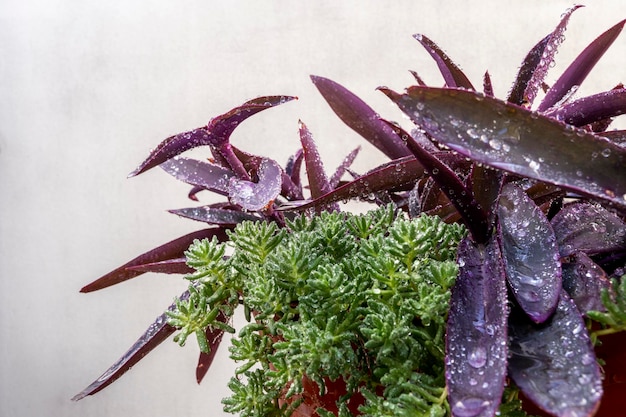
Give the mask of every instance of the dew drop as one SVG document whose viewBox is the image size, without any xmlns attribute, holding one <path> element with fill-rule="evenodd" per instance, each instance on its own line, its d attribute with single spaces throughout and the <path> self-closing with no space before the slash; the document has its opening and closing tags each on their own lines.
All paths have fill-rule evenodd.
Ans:
<svg viewBox="0 0 626 417">
<path fill-rule="evenodd" d="M 502 148 L 502 143 L 500 140 L 496 139 L 492 139 L 489 141 L 489 145 L 492 149 L 497 150 L 501 150 Z"/>
<path fill-rule="evenodd" d="M 605 149 L 601 152 L 601 155 L 604 157 L 609 157 L 611 153 L 611 150 L 607 148 Z"/>
<path fill-rule="evenodd" d="M 474 368 L 479 368 L 483 367 L 486 363 L 487 359 L 487 353 L 485 348 L 481 346 L 478 346 L 471 351 L 468 357 L 468 364 Z"/>
<path fill-rule="evenodd" d="M 478 398 L 474 398 L 470 397 L 457 402 L 452 406 L 452 414 L 457 417 L 474 417 L 480 415 L 485 409 L 489 404 L 489 402 Z"/>
</svg>

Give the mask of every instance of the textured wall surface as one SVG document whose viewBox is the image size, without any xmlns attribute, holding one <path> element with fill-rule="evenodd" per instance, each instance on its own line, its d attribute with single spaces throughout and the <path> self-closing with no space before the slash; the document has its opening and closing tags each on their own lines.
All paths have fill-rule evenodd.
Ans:
<svg viewBox="0 0 626 417">
<path fill-rule="evenodd" d="M 337 120 L 309 80 L 309 74 L 325 76 L 347 86 L 387 118 L 403 120 L 396 108 L 374 89 L 382 84 L 399 91 L 414 81 L 407 70 L 416 70 L 431 86 L 443 83 L 432 60 L 411 35 L 419 31 L 437 42 L 462 67 L 477 86 L 488 68 L 498 96 L 504 98 L 526 52 L 555 26 L 571 0 L 538 1 L 345 1 L 292 2 L 288 1 L 83 1 L 4 0 L 0 5 L 0 309 L 0 415 L 4 417 L 81 416 L 221 416 L 220 400 L 227 392 L 228 373 L 232 368 L 224 347 L 202 386 L 193 381 L 197 348 L 193 342 L 183 349 L 167 341 L 118 382 L 99 394 L 76 403 L 69 399 L 112 364 L 186 285 L 179 277 L 150 275 L 93 294 L 78 294 L 83 285 L 144 251 L 203 225 L 174 217 L 165 210 L 194 205 L 186 199 L 186 188 L 157 170 L 126 181 L 126 177 L 158 142 L 171 134 L 201 126 L 212 117 L 258 95 L 287 94 L 299 96 L 299 100 L 255 116 L 237 129 L 231 140 L 240 147 L 284 161 L 298 147 L 297 122 L 300 117 L 312 131 L 330 168 L 362 140 Z M 594 1 L 574 14 L 549 82 L 596 36 L 626 16 L 623 0 Z M 608 89 L 626 79 L 626 37 L 622 35 L 581 88 L 581 95 Z M 375 165 L 382 156 L 366 145 L 354 168 L 362 171 Z"/>
</svg>

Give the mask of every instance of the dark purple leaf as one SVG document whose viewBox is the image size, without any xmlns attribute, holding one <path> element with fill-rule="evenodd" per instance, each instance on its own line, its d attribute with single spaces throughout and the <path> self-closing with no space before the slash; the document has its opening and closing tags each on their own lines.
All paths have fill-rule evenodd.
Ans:
<svg viewBox="0 0 626 417">
<path fill-rule="evenodd" d="M 380 150 L 391 159 L 396 159 L 411 154 L 406 147 L 386 124 L 381 121 L 379 116 L 375 111 L 359 98 L 347 89 L 335 82 L 325 78 L 316 76 L 310 76 L 313 82 L 332 109 L 342 121 L 352 129 L 363 137 Z"/>
<path fill-rule="evenodd" d="M 494 96 L 494 94 L 493 87 L 490 75 L 488 71 L 486 71 L 483 78 L 483 90 L 484 94 L 490 96 Z"/>
<path fill-rule="evenodd" d="M 558 79 L 550 89 L 541 103 L 538 107 L 536 111 L 544 111 L 553 106 L 572 91 L 578 88 L 598 61 L 613 43 L 623 28 L 626 20 L 622 20 L 597 38 L 590 45 L 586 47 Z"/>
<path fill-rule="evenodd" d="M 521 65 L 512 88 L 507 99 L 507 101 L 514 104 L 521 105 L 528 102 L 525 96 L 526 89 L 535 71 L 541 60 L 546 46 L 551 37 L 551 33 L 540 41 L 528 52 Z"/>
<path fill-rule="evenodd" d="M 274 200 L 281 192 L 283 171 L 279 165 L 274 161 L 270 159 L 263 159 L 260 165 L 257 173 L 258 179 L 257 183 L 252 182 L 235 178 L 231 178 L 229 185 L 229 197 L 232 202 L 239 205 L 246 210 L 253 211 L 259 211 L 272 204 Z"/>
<path fill-rule="evenodd" d="M 299 149 L 296 154 L 289 158 L 289 160 L 285 169 L 286 174 L 289 176 L 293 184 L 301 188 L 301 180 L 300 176 L 301 172 L 301 168 L 304 157 L 304 153 L 302 149 Z"/>
<path fill-rule="evenodd" d="M 611 284 L 603 269 L 594 262 L 585 254 L 581 252 L 577 252 L 571 256 L 568 262 L 563 264 L 563 287 L 574 301 L 582 315 L 591 310 L 600 311 L 606 311 L 601 299 L 601 293 L 602 289 L 611 290 Z"/>
<path fill-rule="evenodd" d="M 574 126 L 582 126 L 626 113 L 626 89 L 622 87 L 579 99 L 570 103 L 543 113 L 547 116 Z"/>
<path fill-rule="evenodd" d="M 402 187 L 414 183 L 425 174 L 422 165 L 412 156 L 399 159 L 378 167 L 354 180 L 339 187 L 324 195 L 319 198 L 293 205 L 285 205 L 280 208 L 283 210 L 295 209 L 302 210 L 314 207 L 324 206 L 335 202 L 348 200 L 353 198 L 364 197 L 377 192 Z"/>
<path fill-rule="evenodd" d="M 255 221 L 262 219 L 260 217 L 247 213 L 241 211 L 216 208 L 209 206 L 200 206 L 202 207 L 197 207 L 169 210 L 170 213 L 175 214 L 182 217 L 204 222 L 215 225 L 226 226 L 233 226 L 246 220 Z"/>
<path fill-rule="evenodd" d="M 465 238 L 458 247 L 458 255 L 459 275 L 452 289 L 446 335 L 446 379 L 452 415 L 456 417 L 491 417 L 498 409 L 505 383 L 507 355 L 507 319 L 508 313 L 504 267 L 497 240 L 493 237 L 486 245 L 473 243 L 470 238 Z"/>
<path fill-rule="evenodd" d="M 102 390 L 119 378 L 130 369 L 146 355 L 167 338 L 175 331 L 175 328 L 167 323 L 167 317 L 165 313 L 157 318 L 137 341 L 132 345 L 130 349 L 97 379 L 82 391 L 72 398 L 73 401 L 77 401 L 89 395 L 92 395 Z M 181 299 L 188 297 L 189 293 L 185 292 L 181 297 Z M 170 305 L 169 310 L 175 309 L 175 305 Z"/>
<path fill-rule="evenodd" d="M 199 239 L 210 238 L 215 235 L 220 241 L 228 240 L 224 228 L 208 228 L 185 235 L 151 250 L 139 256 L 83 287 L 80 292 L 86 293 L 102 289 L 119 283 L 143 274 L 144 272 L 128 268 L 184 257 L 184 253 L 195 239 Z"/>
<path fill-rule="evenodd" d="M 592 416 L 598 407 L 603 392 L 601 372 L 582 316 L 569 296 L 563 290 L 555 313 L 551 319 L 540 325 L 534 324 L 522 314 L 512 315 L 509 324 L 510 344 L 509 375 L 526 396 L 542 409 L 556 416 L 570 417 L 574 416 L 581 417 Z"/>
<path fill-rule="evenodd" d="M 422 86 L 426 86 L 426 84 L 419 75 L 416 71 L 410 71 L 410 73 L 411 73 L 418 84 L 418 85 Z"/>
<path fill-rule="evenodd" d="M 540 59 L 532 71 L 532 75 L 527 83 L 522 97 L 524 101 L 532 104 L 540 87 L 544 81 L 547 74 L 548 70 L 554 61 L 554 57 L 560 45 L 564 39 L 564 34 L 570 17 L 573 12 L 581 6 L 577 5 L 566 11 L 562 16 L 561 20 L 555 29 L 546 39 L 545 46 L 542 50 Z"/>
<path fill-rule="evenodd" d="M 467 77 L 462 71 L 438 46 L 438 45 L 427 37 L 421 34 L 412 35 L 427 51 L 435 61 L 443 77 L 445 82 L 448 87 L 457 87 L 471 89 L 475 89 Z"/>
<path fill-rule="evenodd" d="M 186 183 L 197 186 L 227 195 L 228 191 L 228 186 L 230 179 L 234 177 L 234 173 L 229 169 L 210 163 L 182 157 L 175 157 L 159 165 L 163 170 L 177 179 Z"/>
<path fill-rule="evenodd" d="M 607 131 L 596 133 L 599 135 L 605 137 L 617 145 L 623 148 L 626 147 L 626 130 L 614 130 L 612 131 Z"/>
<path fill-rule="evenodd" d="M 182 257 L 181 258 L 173 259 L 151 263 L 134 266 L 126 267 L 130 271 L 135 271 L 143 273 L 150 272 L 156 273 L 175 274 L 187 274 L 193 272 L 193 269 L 186 265 L 186 258 Z"/>
<path fill-rule="evenodd" d="M 585 202 L 568 204 L 553 217 L 551 221 L 557 240 L 561 257 L 569 256 L 577 252 L 583 252 L 589 255 L 620 250 L 626 250 L 626 223 L 617 216 L 601 206 Z"/>
<path fill-rule="evenodd" d="M 329 180 L 329 184 L 332 189 L 336 188 L 340 181 L 343 175 L 352 164 L 356 157 L 360 151 L 361 147 L 360 146 L 356 148 L 346 156 L 340 165 L 335 171 Z"/>
<path fill-rule="evenodd" d="M 546 217 L 522 189 L 510 183 L 503 186 L 498 205 L 498 233 L 506 271 L 507 279 L 514 295 L 518 303 L 528 316 L 536 323 L 542 323 L 551 316 L 557 305 L 562 286 L 561 264 L 555 235 L 550 223 Z"/>
<path fill-rule="evenodd" d="M 216 328 L 207 327 L 206 332 L 205 332 L 209 347 L 209 353 L 201 352 L 200 353 L 196 369 L 196 380 L 198 384 L 202 381 L 209 369 L 213 361 L 217 351 L 221 343 L 222 338 L 224 334 L 224 330 Z M 225 324 L 228 320 L 228 317 L 220 310 L 216 320 Z"/>
<path fill-rule="evenodd" d="M 132 177 L 144 172 L 188 150 L 199 146 L 210 145 L 218 147 L 228 142 L 230 135 L 239 124 L 247 118 L 263 110 L 279 105 L 296 98 L 289 96 L 265 96 L 248 101 L 226 113 L 212 119 L 207 126 L 196 129 L 169 137 L 159 144 L 142 164 L 128 175 Z"/>
<path fill-rule="evenodd" d="M 493 167 L 554 184 L 580 193 L 607 200 L 626 208 L 626 176 L 622 175 L 626 163 L 626 150 L 600 137 L 514 105 L 470 91 L 413 86 L 405 94 L 392 98 L 409 117 L 437 140 L 473 160 Z"/>
<path fill-rule="evenodd" d="M 488 219 L 487 213 L 480 209 L 472 194 L 465 186 L 458 176 L 432 153 L 427 151 L 423 148 L 406 132 L 399 127 L 389 123 L 388 124 L 394 131 L 407 145 L 410 150 L 421 164 L 428 172 L 430 176 L 438 185 L 462 216 L 475 241 L 482 243 L 487 240 L 489 233 L 490 225 L 487 223 Z M 391 90 L 382 88 L 381 91 L 390 97 L 394 94 Z"/>
<path fill-rule="evenodd" d="M 332 191 L 320 156 L 318 150 L 311 133 L 303 122 L 299 120 L 299 127 L 300 139 L 304 153 L 304 159 L 306 166 L 307 175 L 312 198 L 317 198 Z"/>
</svg>

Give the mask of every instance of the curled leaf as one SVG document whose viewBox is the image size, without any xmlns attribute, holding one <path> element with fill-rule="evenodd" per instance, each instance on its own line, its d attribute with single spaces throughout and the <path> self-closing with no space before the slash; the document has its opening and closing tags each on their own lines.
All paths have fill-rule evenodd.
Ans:
<svg viewBox="0 0 626 417">
<path fill-rule="evenodd" d="M 498 205 L 498 231 L 508 282 L 517 301 L 526 314 L 536 323 L 541 323 L 548 319 L 555 310 L 561 292 L 562 282 L 560 258 L 554 232 L 547 218 L 521 188 L 510 183 L 503 186 Z"/>
<path fill-rule="evenodd" d="M 512 315 L 509 324 L 510 346 L 510 355 L 508 369 L 509 375 L 526 396 L 542 409 L 553 415 L 564 417 L 578 416 L 583 417 L 592 416 L 599 405 L 603 390 L 601 372 L 583 319 L 574 303 L 563 290 L 555 313 L 551 319 L 540 325 L 530 322 L 524 314 Z"/>
<path fill-rule="evenodd" d="M 207 126 L 172 136 L 162 141 L 134 171 L 130 173 L 129 178 L 138 175 L 190 149 L 200 146 L 208 145 L 219 146 L 227 142 L 231 134 L 240 123 L 249 117 L 261 111 L 292 100 L 297 98 L 290 96 L 263 96 L 248 101 L 226 113 L 212 119 Z"/>
<path fill-rule="evenodd" d="M 456 417 L 491 417 L 498 409 L 505 383 L 507 355 L 507 321 L 508 313 L 504 267 L 497 241 L 493 238 L 486 244 L 476 244 L 466 237 L 458 246 L 458 255 L 459 275 L 452 289 L 446 335 L 446 378 L 452 415 Z"/>
<path fill-rule="evenodd" d="M 392 96 L 392 100 L 416 123 L 437 140 L 479 163 L 557 185 L 579 193 L 607 200 L 622 207 L 626 207 L 626 178 L 623 174 L 623 168 L 626 164 L 626 150 L 605 139 L 517 106 L 470 91 L 413 86 L 409 88 L 406 94 Z"/>
<path fill-rule="evenodd" d="M 251 211 L 258 211 L 263 209 L 271 204 L 281 191 L 282 183 L 282 168 L 274 161 L 265 157 L 261 163 L 257 172 L 258 182 L 252 182 L 235 178 L 231 178 L 229 185 L 229 197 L 232 202 L 241 206 L 243 209 Z"/>
<path fill-rule="evenodd" d="M 179 180 L 189 184 L 223 194 L 228 193 L 228 185 L 231 178 L 234 177 L 234 173 L 230 170 L 214 164 L 193 159 L 181 157 L 176 157 L 161 164 L 160 167 L 166 172 Z"/>
</svg>

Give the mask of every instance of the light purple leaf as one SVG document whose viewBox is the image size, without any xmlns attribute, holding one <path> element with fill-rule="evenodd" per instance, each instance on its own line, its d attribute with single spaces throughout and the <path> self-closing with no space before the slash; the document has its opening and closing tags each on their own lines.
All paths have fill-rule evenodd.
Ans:
<svg viewBox="0 0 626 417">
<path fill-rule="evenodd" d="M 569 296 L 563 290 L 555 313 L 552 318 L 542 325 L 533 324 L 524 314 L 512 315 L 509 325 L 510 342 L 509 375 L 528 398 L 545 411 L 553 415 L 563 417 L 585 417 L 592 416 L 598 407 L 603 392 L 601 372 L 582 316 Z"/>
<path fill-rule="evenodd" d="M 582 126 L 626 113 L 626 89 L 622 87 L 582 98 L 544 113 L 547 116 L 574 126 Z"/>
<path fill-rule="evenodd" d="M 598 61 L 612 44 L 621 32 L 626 22 L 626 20 L 622 20 L 597 38 L 590 45 L 585 48 L 563 73 L 549 90 L 540 105 L 538 106 L 537 111 L 545 111 L 556 104 L 573 90 L 578 88 Z"/>
<path fill-rule="evenodd" d="M 507 319 L 508 313 L 504 267 L 499 247 L 495 238 L 491 239 L 486 245 L 476 244 L 466 237 L 458 246 L 458 255 L 459 275 L 452 289 L 446 335 L 446 379 L 452 415 L 456 417 L 492 417 L 499 407 L 505 383 L 507 355 Z"/>
<path fill-rule="evenodd" d="M 503 186 L 498 205 L 498 233 L 508 282 L 518 303 L 527 315 L 536 323 L 542 323 L 551 316 L 557 305 L 562 286 L 562 274 L 559 254 L 554 232 L 547 218 L 521 188 L 510 183 Z"/>
<path fill-rule="evenodd" d="M 584 253 L 578 252 L 570 256 L 568 262 L 563 264 L 563 287 L 574 301 L 582 315 L 591 310 L 598 311 L 606 311 L 601 299 L 601 293 L 603 289 L 611 290 L 611 283 L 603 269 Z"/>
<path fill-rule="evenodd" d="M 564 35 L 570 16 L 574 11 L 582 6 L 577 5 L 567 10 L 562 16 L 561 20 L 555 29 L 548 37 L 539 62 L 534 69 L 531 77 L 526 86 L 523 96 L 524 100 L 532 104 L 540 87 L 544 81 L 547 74 L 548 70 L 554 61 L 554 57 L 560 45 L 564 39 Z"/>
<path fill-rule="evenodd" d="M 445 82 L 448 87 L 454 87 L 465 88 L 475 90 L 468 78 L 462 71 L 439 47 L 439 46 L 427 37 L 421 34 L 412 35 L 427 51 L 435 61 L 443 77 Z"/>
<path fill-rule="evenodd" d="M 407 148 L 397 136 L 391 131 L 387 125 L 380 121 L 380 117 L 374 110 L 358 97 L 342 86 L 335 82 L 325 78 L 317 76 L 311 76 L 311 79 L 331 108 L 344 123 L 380 150 L 391 159 L 396 159 L 410 154 Z"/>
<path fill-rule="evenodd" d="M 159 165 L 163 170 L 177 179 L 186 183 L 226 195 L 228 192 L 228 186 L 230 179 L 234 177 L 234 173 L 229 169 L 210 163 L 182 157 L 175 157 Z"/>
<path fill-rule="evenodd" d="M 182 217 L 215 225 L 226 226 L 233 226 L 244 221 L 254 221 L 261 220 L 261 218 L 252 214 L 236 210 L 232 210 L 216 208 L 209 206 L 203 206 L 199 207 L 185 208 L 181 209 L 167 210 L 171 213 Z"/>
<path fill-rule="evenodd" d="M 472 91 L 413 86 L 408 89 L 407 93 L 392 99 L 410 118 L 438 141 L 479 163 L 557 185 L 577 193 L 607 200 L 622 207 L 626 207 L 626 176 L 622 175 L 626 163 L 626 150 L 603 138 L 543 116 L 537 113 Z"/>
<path fill-rule="evenodd" d="M 568 204 L 551 219 L 551 223 L 556 235 L 561 257 L 569 256 L 577 252 L 583 252 L 590 255 L 626 249 L 626 223 L 617 216 L 601 206 L 586 202 Z"/>
<path fill-rule="evenodd" d="M 256 183 L 235 178 L 231 178 L 229 185 L 229 197 L 232 202 L 241 206 L 243 209 L 251 211 L 259 211 L 271 205 L 281 191 L 283 170 L 275 161 L 265 158 L 261 163 L 257 172 L 258 180 Z"/>
<path fill-rule="evenodd" d="M 157 148 L 152 151 L 146 160 L 130 173 L 129 178 L 138 175 L 188 150 L 199 146 L 210 145 L 218 147 L 228 142 L 230 135 L 240 122 L 261 111 L 295 99 L 297 97 L 285 96 L 265 96 L 250 100 L 224 114 L 213 118 L 206 127 L 203 127 L 169 137 L 159 144 Z"/>
<path fill-rule="evenodd" d="M 143 271 L 129 269 L 129 268 L 184 257 L 184 253 L 195 239 L 199 239 L 210 238 L 215 236 L 221 241 L 227 240 L 227 236 L 223 228 L 208 228 L 188 234 L 166 243 L 139 256 L 83 287 L 79 292 L 86 293 L 102 289 L 130 279 L 143 274 Z"/>
</svg>

